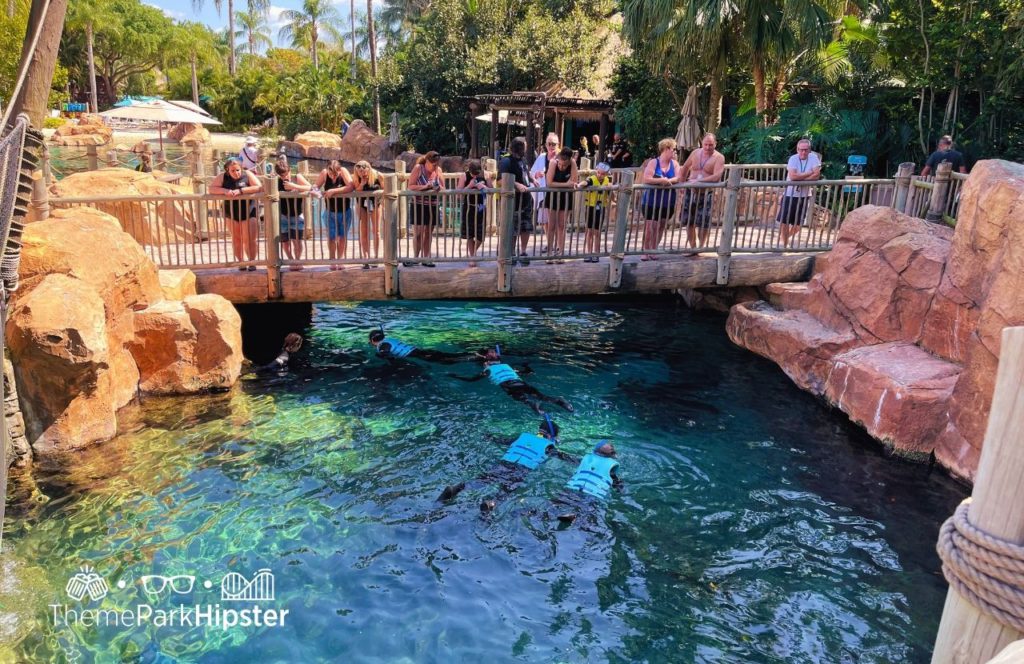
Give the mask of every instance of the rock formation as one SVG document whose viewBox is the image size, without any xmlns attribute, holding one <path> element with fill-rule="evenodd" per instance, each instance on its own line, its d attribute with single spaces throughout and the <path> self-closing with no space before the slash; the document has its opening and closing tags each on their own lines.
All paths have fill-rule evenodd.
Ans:
<svg viewBox="0 0 1024 664">
<path fill-rule="evenodd" d="M 386 136 L 375 133 L 361 120 L 353 120 L 348 130 L 343 138 L 336 134 L 328 132 L 308 132 L 296 135 L 293 141 L 281 141 L 281 147 L 291 158 L 309 159 L 325 161 L 336 159 L 350 163 L 366 160 L 376 167 L 392 168 L 395 155 L 394 148 Z"/>
<path fill-rule="evenodd" d="M 189 147 L 203 147 L 211 145 L 211 138 L 210 133 L 203 124 L 196 123 L 179 123 L 171 127 L 167 134 L 167 140 L 176 141 L 181 145 Z"/>
<path fill-rule="evenodd" d="M 104 145 L 112 140 L 113 130 L 104 124 L 102 117 L 92 114 L 82 114 L 76 123 L 67 123 L 57 128 L 51 140 L 57 145 L 72 146 Z"/>
<path fill-rule="evenodd" d="M 191 203 L 176 201 L 116 201 L 95 203 L 96 208 L 119 219 L 121 227 L 139 243 L 145 245 L 157 245 L 195 242 L 199 231 Z M 143 173 L 125 168 L 103 168 L 98 170 L 75 173 L 52 184 L 50 188 L 52 206 L 60 207 L 60 198 L 107 196 L 163 196 L 193 193 L 189 187 L 162 182 L 155 177 L 156 173 Z"/>
<path fill-rule="evenodd" d="M 55 209 L 50 219 L 26 226 L 20 272 L 22 284 L 13 301 L 6 329 L 29 439 L 35 452 L 77 448 L 111 437 L 117 432 L 116 412 L 138 394 L 177 394 L 229 387 L 239 375 L 241 364 L 241 320 L 231 304 L 216 295 L 195 295 L 194 276 L 170 279 L 167 288 L 182 300 L 167 299 L 155 265 L 113 217 L 89 208 Z"/>
<path fill-rule="evenodd" d="M 939 462 L 957 475 L 973 480 L 983 441 L 999 355 L 1001 328 L 1024 323 L 1024 172 L 1024 166 L 995 160 L 979 162 L 963 188 L 956 230 L 907 217 L 888 208 L 866 206 L 849 214 L 830 253 L 818 259 L 813 277 L 807 284 L 774 284 L 768 287 L 770 301 L 735 305 L 726 327 L 733 341 L 774 361 L 802 388 L 825 397 L 880 440 L 907 456 L 924 457 L 934 453 Z"/>
</svg>

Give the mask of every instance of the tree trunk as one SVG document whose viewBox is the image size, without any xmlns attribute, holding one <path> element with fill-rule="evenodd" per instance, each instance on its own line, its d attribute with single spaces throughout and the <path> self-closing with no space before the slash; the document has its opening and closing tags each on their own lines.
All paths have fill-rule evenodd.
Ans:
<svg viewBox="0 0 1024 664">
<path fill-rule="evenodd" d="M 256 56 L 256 50 L 254 34 L 251 29 L 248 34 L 249 51 L 251 56 Z"/>
<path fill-rule="evenodd" d="M 23 65 L 31 56 L 26 77 L 17 97 L 13 101 L 11 111 L 12 118 L 21 112 L 27 113 L 33 125 L 41 128 L 47 115 L 49 93 L 52 83 L 68 0 L 50 0 L 48 10 L 44 11 L 45 0 L 33 0 L 28 18 L 27 29 L 19 64 Z M 39 25 L 42 29 L 35 52 L 31 52 L 32 37 Z"/>
<path fill-rule="evenodd" d="M 317 47 L 318 37 L 318 32 L 314 23 L 311 33 L 311 49 L 312 63 L 315 70 L 318 70 L 318 51 Z"/>
<path fill-rule="evenodd" d="M 192 53 L 190 58 L 192 91 L 192 102 L 198 106 L 199 104 L 198 79 L 197 76 L 197 58 L 195 53 Z"/>
<path fill-rule="evenodd" d="M 374 98 L 373 117 L 375 133 L 381 134 L 381 124 L 379 94 L 379 90 L 377 82 L 377 58 L 376 39 L 373 12 L 373 0 L 367 0 L 368 15 L 367 18 L 367 25 L 371 66 L 371 76 L 373 80 L 373 92 Z"/>
<path fill-rule="evenodd" d="M 705 122 L 706 131 L 714 133 L 718 131 L 722 117 L 722 110 L 723 90 L 721 74 L 717 71 L 712 74 L 710 82 L 710 94 L 708 110 Z"/>
<path fill-rule="evenodd" d="M 16 0 L 8 0 L 7 5 L 7 18 L 14 18 L 16 11 Z"/>
<path fill-rule="evenodd" d="M 354 0 L 350 0 L 350 20 L 351 42 L 351 77 L 353 81 L 356 79 L 357 73 L 356 46 L 356 41 L 354 17 Z"/>
<path fill-rule="evenodd" d="M 93 25 L 90 23 L 86 25 L 87 51 L 88 68 L 90 87 L 90 96 L 91 108 L 93 113 L 98 113 L 98 98 L 94 55 L 93 51 L 94 39 L 94 34 Z"/>
<path fill-rule="evenodd" d="M 755 95 L 756 112 L 759 118 L 765 113 L 767 106 L 765 83 L 765 74 L 763 64 L 759 58 L 755 57 L 753 64 L 753 72 Z"/>
<path fill-rule="evenodd" d="M 234 17 L 233 0 L 228 0 L 228 27 L 229 47 L 228 62 L 229 74 L 233 77 L 236 73 L 235 50 L 235 40 Z"/>
</svg>

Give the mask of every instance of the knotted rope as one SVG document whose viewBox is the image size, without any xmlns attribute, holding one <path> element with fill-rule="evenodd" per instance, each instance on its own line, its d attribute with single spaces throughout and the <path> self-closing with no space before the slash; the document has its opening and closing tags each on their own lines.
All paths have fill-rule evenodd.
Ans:
<svg viewBox="0 0 1024 664">
<path fill-rule="evenodd" d="M 1024 547 L 992 536 L 978 529 L 967 520 L 969 499 L 958 506 L 953 515 L 944 522 L 939 534 L 937 550 L 943 564 L 943 573 L 950 586 L 977 608 L 1007 627 L 1024 633 Z"/>
</svg>

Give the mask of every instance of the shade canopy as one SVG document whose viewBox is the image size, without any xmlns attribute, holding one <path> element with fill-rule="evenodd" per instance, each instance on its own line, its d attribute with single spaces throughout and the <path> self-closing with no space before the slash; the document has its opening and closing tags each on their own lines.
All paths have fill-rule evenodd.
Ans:
<svg viewBox="0 0 1024 664">
<path fill-rule="evenodd" d="M 700 146 L 702 137 L 698 115 L 698 87 L 693 85 L 688 88 L 687 96 L 681 111 L 682 117 L 677 130 L 676 141 L 680 149 L 693 149 Z"/>
<path fill-rule="evenodd" d="M 126 96 L 116 103 L 114 105 L 115 108 L 121 108 L 151 101 L 157 100 L 159 98 L 146 96 L 136 97 Z"/>
<path fill-rule="evenodd" d="M 221 124 L 218 120 L 163 100 L 153 100 L 119 108 L 110 109 L 99 114 L 103 117 L 175 123 Z"/>
</svg>

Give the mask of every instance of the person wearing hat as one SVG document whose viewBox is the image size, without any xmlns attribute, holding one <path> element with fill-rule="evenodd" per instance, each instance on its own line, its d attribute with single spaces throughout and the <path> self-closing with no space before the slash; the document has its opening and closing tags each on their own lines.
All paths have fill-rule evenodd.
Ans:
<svg viewBox="0 0 1024 664">
<path fill-rule="evenodd" d="M 609 190 L 595 190 L 586 194 L 584 198 L 586 214 L 586 227 L 584 245 L 584 253 L 593 254 L 600 253 L 600 238 L 604 220 L 610 205 L 611 195 Z M 582 189 L 612 186 L 609 163 L 601 162 L 597 164 L 595 173 L 588 177 L 577 186 Z M 584 258 L 584 262 L 599 263 L 599 258 L 594 256 Z"/>
<path fill-rule="evenodd" d="M 152 148 L 147 144 L 143 144 L 141 150 L 137 145 L 132 151 L 138 155 L 139 162 L 134 169 L 139 172 L 150 173 L 153 171 L 152 165 Z"/>
<path fill-rule="evenodd" d="M 595 445 L 592 452 L 584 456 L 566 486 L 569 491 L 564 493 L 564 498 L 554 498 L 553 502 L 566 505 L 575 510 L 583 506 L 579 499 L 589 497 L 603 501 L 607 499 L 613 489 L 621 489 L 622 483 L 617 474 L 619 463 L 616 458 L 616 451 L 611 442 L 601 441 Z M 556 517 L 564 523 L 572 523 L 576 517 L 576 511 L 565 511 Z"/>
<path fill-rule="evenodd" d="M 239 156 L 243 169 L 247 171 L 255 172 L 258 167 L 261 157 L 260 151 L 258 145 L 258 139 L 254 136 L 248 136 L 245 140 L 244 144 L 240 151 Z"/>
</svg>

